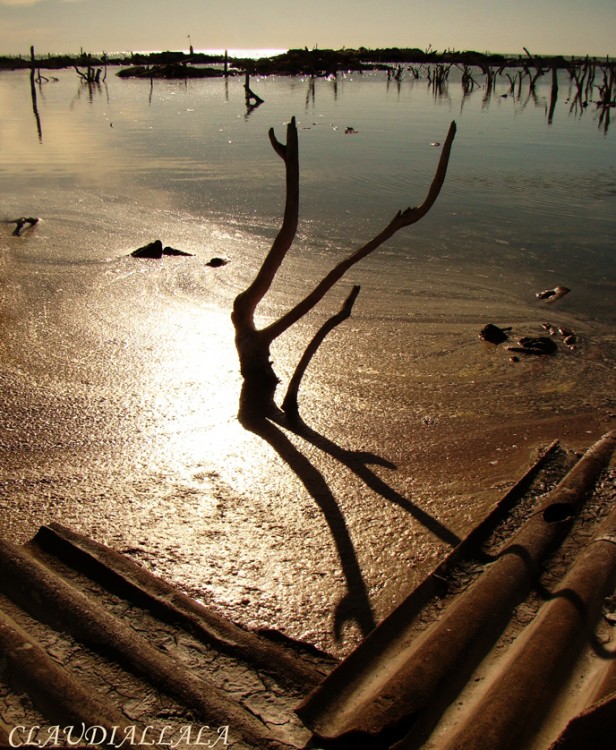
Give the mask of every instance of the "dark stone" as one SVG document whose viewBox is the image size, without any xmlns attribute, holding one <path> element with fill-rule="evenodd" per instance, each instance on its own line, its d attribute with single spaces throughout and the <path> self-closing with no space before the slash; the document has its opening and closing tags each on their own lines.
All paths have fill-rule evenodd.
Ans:
<svg viewBox="0 0 616 750">
<path fill-rule="evenodd" d="M 142 258 L 161 259 L 163 252 L 163 246 L 161 240 L 156 240 L 130 253 L 133 257 Z"/>
<path fill-rule="evenodd" d="M 490 343 L 499 344 L 509 339 L 506 332 L 511 328 L 503 329 L 491 323 L 484 326 L 479 333 L 480 338 Z"/>
<path fill-rule="evenodd" d="M 188 256 L 192 257 L 192 254 L 184 251 L 173 248 L 169 246 L 163 248 L 161 240 L 156 240 L 130 253 L 133 257 L 142 258 L 161 259 L 163 255 L 170 256 Z"/>
<path fill-rule="evenodd" d="M 509 351 L 541 356 L 554 354 L 558 351 L 558 346 L 551 338 L 543 336 L 537 337 L 526 336 L 518 340 L 519 347 L 507 347 Z"/>
<path fill-rule="evenodd" d="M 228 262 L 228 260 L 219 257 L 215 257 L 206 263 L 207 266 L 214 267 L 220 267 L 226 265 Z"/>
</svg>

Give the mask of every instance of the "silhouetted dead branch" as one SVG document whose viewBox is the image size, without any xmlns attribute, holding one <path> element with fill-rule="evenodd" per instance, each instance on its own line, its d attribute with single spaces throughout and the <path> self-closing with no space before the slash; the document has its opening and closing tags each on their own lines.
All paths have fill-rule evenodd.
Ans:
<svg viewBox="0 0 616 750">
<path fill-rule="evenodd" d="M 277 411 L 274 398 L 278 380 L 270 359 L 270 347 L 273 342 L 315 307 L 348 270 L 379 247 L 401 229 L 418 221 L 426 215 L 438 197 L 445 179 L 452 145 L 456 131 L 455 122 L 451 123 L 431 186 L 422 204 L 399 211 L 385 228 L 368 242 L 332 268 L 307 296 L 279 318 L 260 330 L 256 328 L 254 318 L 257 307 L 269 290 L 277 272 L 292 244 L 298 227 L 299 199 L 299 168 L 297 128 L 294 117 L 287 126 L 287 144 L 279 143 L 272 128 L 269 133 L 272 147 L 285 163 L 286 181 L 286 201 L 282 224 L 272 246 L 254 280 L 234 301 L 232 316 L 241 372 L 244 380 L 240 402 L 240 419 L 247 423 L 264 418 Z M 356 293 L 346 301 L 352 306 Z"/>
<path fill-rule="evenodd" d="M 428 69 L 428 80 L 429 84 L 432 88 L 435 95 L 444 95 L 447 85 L 449 73 L 452 66 L 452 64 L 445 65 L 441 64 L 438 64 Z"/>
<path fill-rule="evenodd" d="M 462 74 L 461 81 L 463 90 L 465 94 L 471 93 L 475 86 L 478 85 L 473 76 L 471 66 L 464 64 L 460 69 L 462 70 Z"/>
<path fill-rule="evenodd" d="M 87 67 L 85 72 L 81 71 L 76 65 L 74 68 L 84 83 L 91 84 L 97 84 L 101 83 L 101 77 L 103 74 L 103 69 L 91 66 Z"/>
<path fill-rule="evenodd" d="M 616 64 L 612 63 L 613 64 L 606 63 L 602 70 L 603 74 L 603 82 L 598 86 L 600 98 L 597 103 L 601 106 L 612 106 L 616 105 Z"/>
<path fill-rule="evenodd" d="M 526 47 L 523 47 L 525 53 L 535 69 L 534 75 L 530 70 L 529 65 L 524 65 L 525 70 L 530 79 L 529 86 L 531 91 L 534 91 L 537 80 L 547 72 L 547 68 L 543 68 L 539 61 L 532 55 Z"/>
<path fill-rule="evenodd" d="M 250 75 L 247 71 L 245 74 L 245 82 L 244 86 L 245 94 L 245 99 L 248 115 L 265 101 L 255 93 L 254 93 L 250 87 Z"/>
<path fill-rule="evenodd" d="M 485 86 L 487 95 L 490 95 L 494 90 L 496 85 L 497 73 L 494 68 L 490 66 L 485 64 L 481 64 L 480 67 L 482 71 L 485 76 Z"/>
<path fill-rule="evenodd" d="M 318 331 L 306 349 L 299 362 L 289 384 L 282 406 L 284 412 L 291 420 L 298 417 L 298 394 L 302 378 L 309 364 L 327 335 L 342 322 L 350 317 L 355 301 L 360 291 L 360 286 L 356 285 L 352 289 L 339 312 L 328 319 Z"/>
<path fill-rule="evenodd" d="M 558 97 L 558 78 L 557 71 L 556 67 L 552 67 L 552 79 L 550 99 L 550 103 L 548 113 L 548 124 L 551 125 L 553 121 L 554 114 L 557 101 Z"/>
<path fill-rule="evenodd" d="M 42 142 L 42 125 L 38 107 L 35 72 L 36 74 L 36 62 L 34 46 L 31 46 L 30 50 L 31 56 L 30 83 L 32 106 L 36 124 L 39 141 Z M 40 77 L 40 70 L 39 72 L 39 79 Z"/>
</svg>

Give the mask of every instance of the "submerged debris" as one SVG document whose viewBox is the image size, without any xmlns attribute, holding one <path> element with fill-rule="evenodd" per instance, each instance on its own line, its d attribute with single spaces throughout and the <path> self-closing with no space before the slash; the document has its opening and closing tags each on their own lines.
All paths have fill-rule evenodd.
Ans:
<svg viewBox="0 0 616 750">
<path fill-rule="evenodd" d="M 563 344 L 572 351 L 577 350 L 577 336 L 571 328 L 563 325 L 556 325 L 546 321 L 541 324 L 542 329 L 547 332 L 549 336 L 526 335 L 518 339 L 516 345 L 506 347 L 507 351 L 514 353 L 510 358 L 511 362 L 519 362 L 520 358 L 514 355 L 515 353 L 540 356 L 555 355 L 559 349 L 559 344 L 555 337 L 561 338 Z M 478 335 L 483 341 L 498 345 L 509 339 L 508 333 L 512 330 L 512 327 L 501 328 L 493 324 L 489 323 L 482 328 Z"/>
<path fill-rule="evenodd" d="M 555 301 L 560 298 L 564 296 L 572 290 L 564 286 L 558 286 L 553 289 L 544 290 L 536 293 L 536 297 L 539 299 L 546 299 L 551 302 Z"/>
<path fill-rule="evenodd" d="M 557 327 L 548 322 L 544 322 L 541 327 L 545 330 L 552 336 L 556 335 L 558 331 Z"/>
<path fill-rule="evenodd" d="M 574 331 L 570 328 L 566 326 L 555 326 L 548 322 L 543 322 L 542 327 L 552 336 L 558 335 L 562 337 L 564 344 L 572 350 L 577 349 L 577 337 Z"/>
<path fill-rule="evenodd" d="M 25 226 L 28 230 L 39 222 L 39 218 L 35 217 L 19 217 L 19 218 L 7 221 L 6 223 L 13 224 L 13 222 L 16 226 L 15 229 L 12 233 L 13 236 L 20 236 Z"/>
</svg>

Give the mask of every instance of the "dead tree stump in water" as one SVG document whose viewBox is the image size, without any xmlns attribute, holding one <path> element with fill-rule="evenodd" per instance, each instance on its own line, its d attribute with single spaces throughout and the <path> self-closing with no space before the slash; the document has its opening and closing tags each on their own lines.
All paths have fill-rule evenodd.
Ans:
<svg viewBox="0 0 616 750">
<path fill-rule="evenodd" d="M 254 319 L 257 307 L 267 294 L 282 263 L 293 243 L 298 226 L 299 206 L 299 168 L 298 135 L 294 117 L 287 125 L 287 143 L 277 141 L 273 128 L 269 130 L 270 143 L 285 164 L 286 182 L 286 196 L 284 214 L 280 230 L 253 281 L 234 301 L 232 319 L 243 384 L 240 402 L 239 419 L 246 425 L 280 413 L 274 399 L 279 380 L 274 371 L 269 350 L 273 342 L 315 307 L 350 268 L 373 252 L 401 229 L 417 222 L 427 214 L 438 197 L 445 179 L 452 145 L 456 131 L 455 121 L 451 123 L 434 177 L 423 204 L 399 211 L 383 230 L 332 268 L 306 297 L 279 318 L 262 329 L 257 329 Z M 288 409 L 291 417 L 297 416 L 297 391 L 305 368 L 329 331 L 348 316 L 359 291 L 357 287 L 351 294 L 339 314 L 326 323 L 310 344 L 291 382 L 290 391 L 283 408 Z"/>
<path fill-rule="evenodd" d="M 255 93 L 254 93 L 250 87 L 250 74 L 246 71 L 245 78 L 244 88 L 245 92 L 245 100 L 248 113 L 262 104 L 265 101 Z"/>
</svg>

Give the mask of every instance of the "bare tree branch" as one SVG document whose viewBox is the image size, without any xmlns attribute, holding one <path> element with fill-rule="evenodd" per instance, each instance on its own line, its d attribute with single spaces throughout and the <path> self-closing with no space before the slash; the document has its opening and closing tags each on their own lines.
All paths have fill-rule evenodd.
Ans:
<svg viewBox="0 0 616 750">
<path fill-rule="evenodd" d="M 375 250 L 402 228 L 417 222 L 426 215 L 435 202 L 440 192 L 445 179 L 452 145 L 456 131 L 456 124 L 452 121 L 444 144 L 436 172 L 426 198 L 422 204 L 399 211 L 386 228 L 367 243 L 342 261 L 327 274 L 311 293 L 287 313 L 279 319 L 262 330 L 263 335 L 271 342 L 283 333 L 312 309 L 350 268 Z"/>
<path fill-rule="evenodd" d="M 283 411 L 291 418 L 298 417 L 298 393 L 302 378 L 309 364 L 327 335 L 336 327 L 351 315 L 352 309 L 361 287 L 359 285 L 355 285 L 343 304 L 339 312 L 328 319 L 317 332 L 305 350 L 290 381 L 282 406 Z"/>
<path fill-rule="evenodd" d="M 287 150 L 284 144 L 277 140 L 275 133 L 274 128 L 269 128 L 268 135 L 273 148 L 280 157 L 285 161 L 287 157 Z"/>
<path fill-rule="evenodd" d="M 299 208 L 299 166 L 297 129 L 294 117 L 287 125 L 287 142 L 286 146 L 277 141 L 272 129 L 270 133 L 270 140 L 275 151 L 285 161 L 286 175 L 286 201 L 282 226 L 271 248 L 255 278 L 248 288 L 237 297 L 234 303 L 232 319 L 254 328 L 253 318 L 255 309 L 269 289 L 277 272 L 293 242 L 297 231 Z"/>
<path fill-rule="evenodd" d="M 252 283 L 235 298 L 231 317 L 235 331 L 235 339 L 243 381 L 239 415 L 243 424 L 253 426 L 269 416 L 275 416 L 279 411 L 274 399 L 279 381 L 274 371 L 270 356 L 270 346 L 273 341 L 313 308 L 350 268 L 378 248 L 399 230 L 420 220 L 430 209 L 439 195 L 446 175 L 450 153 L 456 130 L 455 122 L 451 123 L 435 174 L 423 204 L 399 211 L 385 228 L 371 240 L 335 266 L 307 296 L 279 319 L 257 331 L 254 320 L 255 310 L 270 288 L 277 272 L 290 248 L 297 232 L 299 207 L 299 168 L 297 127 L 294 118 L 287 124 L 287 143 L 283 144 L 277 140 L 273 130 L 268 131 L 272 148 L 284 160 L 286 176 L 286 200 L 282 225 L 262 265 Z M 328 320 L 315 335 L 299 363 L 285 399 L 285 407 L 291 416 L 297 416 L 297 395 L 303 373 L 328 332 L 350 315 L 359 287 L 355 287 L 340 312 Z"/>
</svg>

